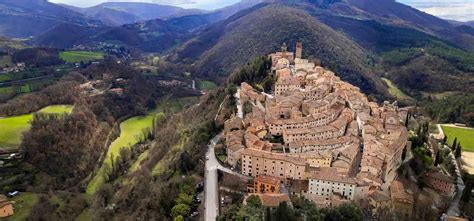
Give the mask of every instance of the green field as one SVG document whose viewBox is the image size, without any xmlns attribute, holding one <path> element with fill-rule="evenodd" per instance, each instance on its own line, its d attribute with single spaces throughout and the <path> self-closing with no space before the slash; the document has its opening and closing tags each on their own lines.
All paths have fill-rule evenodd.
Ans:
<svg viewBox="0 0 474 221">
<path fill-rule="evenodd" d="M 18 195 L 12 198 L 13 199 L 11 200 L 15 202 L 14 207 L 14 215 L 5 219 L 5 221 L 20 221 L 27 220 L 29 217 L 32 209 L 38 202 L 39 198 L 35 193 L 31 193 L 23 192 Z"/>
<path fill-rule="evenodd" d="M 66 62 L 72 63 L 84 61 L 83 62 L 98 60 L 100 60 L 104 58 L 104 54 L 101 52 L 78 51 L 64 51 L 66 52 L 61 52 L 59 55 L 60 58 Z"/>
<path fill-rule="evenodd" d="M 382 78 L 382 79 L 387 85 L 389 87 L 388 90 L 390 94 L 398 99 L 404 100 L 408 100 L 413 99 L 407 95 L 402 91 L 388 79 L 386 78 Z"/>
<path fill-rule="evenodd" d="M 217 87 L 217 86 L 214 82 L 210 81 L 199 81 L 198 85 L 199 89 L 204 90 L 211 90 Z"/>
<path fill-rule="evenodd" d="M 0 118 L 0 148 L 11 149 L 16 149 L 21 142 L 22 133 L 29 129 L 30 125 L 30 121 L 33 119 L 33 114 L 24 114 L 26 115 L 12 116 L 13 117 Z M 38 112 L 52 114 L 71 113 L 73 108 L 71 105 L 54 105 L 43 108 Z"/>
<path fill-rule="evenodd" d="M 72 113 L 73 109 L 73 106 L 69 105 L 50 105 L 52 106 L 48 106 L 40 110 L 41 113 L 56 114 L 67 114 Z"/>
<path fill-rule="evenodd" d="M 454 139 L 457 137 L 457 139 L 461 144 L 463 152 L 464 151 L 474 152 L 474 129 L 460 128 L 453 127 L 447 126 L 442 126 L 442 128 L 444 132 L 444 134 L 448 136 L 448 144 L 451 145 Z"/>
<path fill-rule="evenodd" d="M 111 162 L 111 156 L 118 157 L 120 149 L 124 147 L 128 148 L 137 143 L 142 135 L 142 130 L 148 128 L 152 127 L 153 118 L 158 118 L 164 115 L 155 111 L 151 111 L 145 116 L 139 116 L 131 118 L 121 123 L 120 126 L 121 131 L 120 135 L 116 140 L 111 143 L 107 152 L 106 157 L 104 161 L 104 165 L 100 168 L 98 172 L 88 185 L 86 192 L 90 194 L 95 193 L 98 189 L 104 182 L 103 178 L 105 171 L 105 164 L 110 166 Z"/>
</svg>

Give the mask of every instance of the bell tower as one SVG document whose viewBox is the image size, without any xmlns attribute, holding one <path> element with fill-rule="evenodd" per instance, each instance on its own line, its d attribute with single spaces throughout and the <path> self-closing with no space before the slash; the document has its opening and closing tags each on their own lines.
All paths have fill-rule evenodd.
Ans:
<svg viewBox="0 0 474 221">
<path fill-rule="evenodd" d="M 296 45 L 296 50 L 295 54 L 296 58 L 300 58 L 301 60 L 302 56 L 302 42 L 297 42 Z"/>
</svg>

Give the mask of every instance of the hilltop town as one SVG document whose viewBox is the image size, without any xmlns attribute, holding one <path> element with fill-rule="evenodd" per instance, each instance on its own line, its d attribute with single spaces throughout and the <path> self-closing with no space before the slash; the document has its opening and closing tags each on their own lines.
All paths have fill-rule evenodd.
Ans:
<svg viewBox="0 0 474 221">
<path fill-rule="evenodd" d="M 407 147 L 407 130 L 400 121 L 407 114 L 405 110 L 399 109 L 396 103 L 384 102 L 382 106 L 370 101 L 357 87 L 343 81 L 332 72 L 302 57 L 302 45 L 298 42 L 295 53 L 288 52 L 285 44 L 281 51 L 269 55 L 272 61 L 272 73 L 276 78 L 273 95 L 261 92 L 247 83 L 241 83 L 239 93 L 241 105 L 252 104 L 243 108 L 246 116 L 234 116 L 225 122 L 224 133 L 227 150 L 227 163 L 236 168 L 240 168 L 242 174 L 255 178 L 253 182 L 249 183 L 249 192 L 265 198 L 274 198 L 278 201 L 289 201 L 287 193 L 280 192 L 280 184 L 288 187 L 290 194 L 299 195 L 321 206 L 331 206 L 353 201 L 373 199 L 375 204 L 391 202 L 391 207 L 408 217 L 413 203 L 413 196 L 404 190 L 403 183 L 395 180 L 397 168 L 401 165 L 403 153 Z"/>
</svg>

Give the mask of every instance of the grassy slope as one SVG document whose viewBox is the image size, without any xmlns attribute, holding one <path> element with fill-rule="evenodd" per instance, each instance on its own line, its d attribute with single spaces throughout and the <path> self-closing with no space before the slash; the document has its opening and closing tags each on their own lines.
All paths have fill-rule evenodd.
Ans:
<svg viewBox="0 0 474 221">
<path fill-rule="evenodd" d="M 199 89 L 204 90 L 211 90 L 216 88 L 217 86 L 214 82 L 208 81 L 200 81 L 199 84 Z"/>
<path fill-rule="evenodd" d="M 125 121 L 120 124 L 121 132 L 120 136 L 111 144 L 109 148 L 104 161 L 104 165 L 100 168 L 98 172 L 88 185 L 86 192 L 91 194 L 96 192 L 96 190 L 104 183 L 103 177 L 105 174 L 105 164 L 110 166 L 111 162 L 111 156 L 118 157 L 120 149 L 124 147 L 127 148 L 137 143 L 139 139 L 142 134 L 143 129 L 151 127 L 152 125 L 153 118 L 163 116 L 162 113 L 158 113 L 157 111 L 151 111 L 145 116 L 139 116 L 131 118 Z"/>
<path fill-rule="evenodd" d="M 381 79 L 387 84 L 389 93 L 393 96 L 397 98 L 397 99 L 404 100 L 411 100 L 412 98 L 407 95 L 402 91 L 388 79 L 384 78 Z"/>
<path fill-rule="evenodd" d="M 8 149 L 16 149 L 21 142 L 22 133 L 30 128 L 30 122 L 34 116 L 31 114 L 27 114 L 25 115 L 15 116 L 4 118 L 0 118 L 0 147 Z M 43 108 L 39 112 L 52 114 L 71 113 L 72 111 L 73 107 L 69 105 L 54 105 Z"/>
<path fill-rule="evenodd" d="M 72 62 L 70 63 L 76 62 L 98 60 L 103 59 L 104 55 L 103 53 L 99 52 L 78 51 L 77 51 L 64 51 L 66 52 L 61 52 L 59 55 L 60 58 L 66 62 Z"/>
<path fill-rule="evenodd" d="M 462 150 L 472 152 L 474 152 L 474 129 L 459 128 L 446 126 L 442 126 L 444 132 L 448 137 L 448 145 L 449 143 L 450 145 L 457 136 L 457 140 L 461 143 L 462 149 Z"/>
<path fill-rule="evenodd" d="M 15 212 L 13 216 L 6 218 L 5 217 L 5 221 L 14 221 L 27 220 L 27 218 L 29 218 L 31 211 L 34 205 L 38 202 L 38 198 L 37 194 L 33 193 L 22 192 L 17 196 L 13 198 L 12 197 L 12 201 L 15 201 L 14 208 Z"/>
<path fill-rule="evenodd" d="M 183 109 L 187 105 L 196 103 L 198 99 L 197 97 L 188 97 L 184 98 L 176 99 L 165 98 L 158 103 L 157 107 L 154 111 L 150 111 L 145 117 L 133 117 L 121 123 L 121 135 L 111 144 L 107 153 L 107 157 L 104 163 L 110 164 L 110 155 L 118 156 L 119 152 L 122 147 L 129 147 L 137 142 L 137 138 L 142 135 L 141 133 L 143 128 L 151 127 L 153 117 L 159 118 L 164 116 L 165 109 L 173 113 Z M 99 171 L 90 182 L 87 188 L 86 192 L 90 194 L 95 193 L 102 184 L 103 184 L 104 166 L 102 166 Z M 131 172 L 139 169 L 142 161 L 147 158 L 149 152 L 145 150 L 131 166 Z"/>
</svg>

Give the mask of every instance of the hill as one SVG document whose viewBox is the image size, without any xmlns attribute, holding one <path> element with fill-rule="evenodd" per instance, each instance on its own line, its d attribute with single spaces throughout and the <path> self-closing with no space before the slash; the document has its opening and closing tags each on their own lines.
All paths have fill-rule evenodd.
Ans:
<svg viewBox="0 0 474 221">
<path fill-rule="evenodd" d="M 474 36 L 465 34 L 456 29 L 456 27 L 444 19 L 439 18 L 393 0 L 325 0 L 331 2 L 331 3 L 328 9 L 331 12 L 338 15 L 348 16 L 348 17 L 366 20 L 373 20 L 383 24 L 409 28 L 422 31 L 428 34 L 433 35 L 442 39 L 447 40 L 459 46 L 469 50 L 474 50 Z"/>
<path fill-rule="evenodd" d="M 373 94 L 377 92 L 385 94 L 385 87 L 381 80 L 372 74 L 373 73 L 367 65 L 370 55 L 361 47 L 346 37 L 314 19 L 304 11 L 293 8 L 283 4 L 260 4 L 250 9 L 242 11 L 221 22 L 215 24 L 206 29 L 198 36 L 190 40 L 179 49 L 171 59 L 193 65 L 196 75 L 210 79 L 220 78 L 221 80 L 244 64 L 259 56 L 266 54 L 279 48 L 284 41 L 289 45 L 294 46 L 296 41 L 301 41 L 304 46 L 304 54 L 313 56 L 322 59 L 323 64 L 330 67 L 344 79 L 360 87 L 366 92 Z"/>
<path fill-rule="evenodd" d="M 83 26 L 72 24 L 67 23 L 63 23 L 55 26 L 41 34 L 31 40 L 31 43 L 35 45 L 51 47 L 60 48 L 69 48 L 84 41 L 88 41 L 91 37 L 96 35 L 102 32 L 111 29 L 107 27 L 97 27 Z"/>
<path fill-rule="evenodd" d="M 205 11 L 194 9 L 185 9 L 178 7 L 149 3 L 129 2 L 107 2 L 92 7 L 84 8 L 80 8 L 69 6 L 65 6 L 78 12 L 96 20 L 99 20 L 110 26 L 117 26 L 134 23 L 140 21 L 159 19 L 181 16 L 192 14 L 199 14 Z"/>
<path fill-rule="evenodd" d="M 0 34 L 8 37 L 23 38 L 27 38 L 32 36 L 36 36 L 51 28 L 63 23 L 67 23 L 84 26 L 100 26 L 103 24 L 98 21 L 90 19 L 81 14 L 61 6 L 49 2 L 45 0 L 4 0 L 0 2 Z"/>
</svg>

